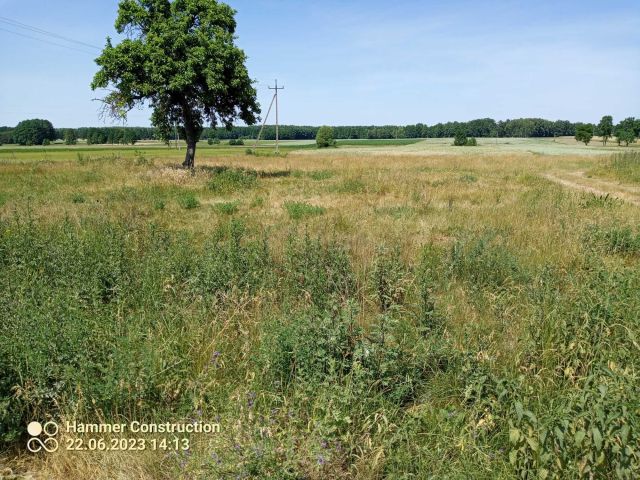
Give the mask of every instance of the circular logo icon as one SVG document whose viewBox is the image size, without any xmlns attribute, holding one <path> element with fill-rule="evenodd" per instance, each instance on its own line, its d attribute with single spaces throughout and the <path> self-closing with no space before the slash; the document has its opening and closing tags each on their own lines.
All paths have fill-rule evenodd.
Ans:
<svg viewBox="0 0 640 480">
<path fill-rule="evenodd" d="M 58 434 L 58 425 L 52 421 L 48 421 L 43 426 L 40 422 L 34 421 L 27 425 L 27 431 L 31 437 L 27 442 L 27 446 L 28 450 L 34 453 L 40 452 L 42 450 L 51 453 L 56 451 L 59 447 L 58 442 L 54 437 Z M 44 438 L 42 441 L 39 437 L 44 433 Z"/>
</svg>

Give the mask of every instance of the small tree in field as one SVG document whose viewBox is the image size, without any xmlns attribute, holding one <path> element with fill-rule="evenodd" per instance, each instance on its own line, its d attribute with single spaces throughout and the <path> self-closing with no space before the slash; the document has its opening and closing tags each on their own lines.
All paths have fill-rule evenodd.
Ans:
<svg viewBox="0 0 640 480">
<path fill-rule="evenodd" d="M 632 129 L 621 129 L 616 132 L 616 137 L 619 146 L 623 141 L 627 147 L 636 140 L 635 133 Z"/>
<path fill-rule="evenodd" d="M 453 145 L 456 146 L 466 146 L 467 144 L 467 138 L 466 134 L 462 129 L 458 129 L 455 134 Z"/>
<path fill-rule="evenodd" d="M 606 143 L 613 133 L 613 121 L 612 116 L 603 116 L 597 128 L 597 132 L 602 138 L 603 145 L 606 146 Z"/>
<path fill-rule="evenodd" d="M 593 137 L 593 125 L 589 124 L 581 124 L 576 127 L 576 131 L 575 136 L 576 141 L 583 142 L 587 146 Z"/>
<path fill-rule="evenodd" d="M 132 108 L 147 102 L 153 110 L 151 120 L 163 141 L 168 142 L 176 124 L 187 144 L 186 155 L 182 166 L 194 168 L 196 146 L 206 122 L 214 127 L 219 123 L 230 129 L 234 120 L 240 119 L 249 126 L 255 124 L 260 110 L 256 100 L 256 92 L 245 65 L 246 59 L 245 53 L 234 44 L 236 27 L 235 12 L 229 5 L 213 0 L 120 0 L 115 28 L 121 34 L 126 33 L 128 37 L 115 47 L 108 38 L 106 46 L 96 61 L 100 69 L 96 74 L 91 85 L 92 89 L 112 87 L 112 91 L 103 100 L 108 115 L 123 119 Z"/>
<path fill-rule="evenodd" d="M 64 133 L 64 141 L 65 145 L 73 145 L 77 144 L 77 136 L 75 130 L 71 129 L 66 129 Z"/>
<path fill-rule="evenodd" d="M 318 148 L 323 148 L 332 147 L 336 145 L 336 141 L 333 135 L 333 129 L 328 126 L 322 126 L 318 131 L 316 137 L 316 143 Z"/>
</svg>

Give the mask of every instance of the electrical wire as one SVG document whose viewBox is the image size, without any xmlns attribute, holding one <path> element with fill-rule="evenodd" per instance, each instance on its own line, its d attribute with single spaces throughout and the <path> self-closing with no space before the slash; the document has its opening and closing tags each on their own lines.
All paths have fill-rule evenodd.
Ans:
<svg viewBox="0 0 640 480">
<path fill-rule="evenodd" d="M 28 35 L 18 32 L 13 31 L 0 27 L 0 30 L 16 35 L 46 43 L 52 45 L 72 50 L 84 53 L 88 55 L 95 55 L 95 52 L 91 52 L 77 48 L 71 46 L 58 43 Z"/>
<path fill-rule="evenodd" d="M 30 25 L 2 16 L 0 16 L 0 22 L 7 24 L 15 28 L 19 28 L 27 30 L 43 35 L 48 36 L 71 43 L 75 43 L 84 47 L 88 47 L 92 49 L 101 50 L 100 47 L 67 37 Z"/>
</svg>

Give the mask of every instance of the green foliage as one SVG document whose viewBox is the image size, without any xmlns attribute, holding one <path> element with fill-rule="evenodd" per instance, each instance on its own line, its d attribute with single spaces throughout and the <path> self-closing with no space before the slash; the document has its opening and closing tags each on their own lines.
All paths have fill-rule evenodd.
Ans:
<svg viewBox="0 0 640 480">
<path fill-rule="evenodd" d="M 198 199 L 193 192 L 186 192 L 178 196 L 177 200 L 179 205 L 184 209 L 194 209 L 199 207 L 200 203 Z"/>
<path fill-rule="evenodd" d="M 286 251 L 286 258 L 284 266 L 287 290 L 292 293 L 294 299 L 301 300 L 320 307 L 325 307 L 331 302 L 344 303 L 352 296 L 355 290 L 355 277 L 347 253 L 338 243 L 334 242 L 324 244 L 318 239 L 313 239 L 307 235 L 301 238 L 291 235 L 288 240 Z"/>
<path fill-rule="evenodd" d="M 324 148 L 333 147 L 337 144 L 334 138 L 333 129 L 328 126 L 323 126 L 318 129 L 316 136 L 316 144 L 318 148 Z"/>
<path fill-rule="evenodd" d="M 575 137 L 576 141 L 582 142 L 587 146 L 593 137 L 594 130 L 592 124 L 580 124 L 576 126 Z"/>
<path fill-rule="evenodd" d="M 214 209 L 218 212 L 225 215 L 232 215 L 238 212 L 239 208 L 239 202 L 236 201 L 232 202 L 222 202 L 214 204 Z"/>
<path fill-rule="evenodd" d="M 389 249 L 384 247 L 379 247 L 371 269 L 370 279 L 371 283 L 370 287 L 382 314 L 387 313 L 390 309 L 403 303 L 410 282 L 407 268 L 402 261 L 400 256 L 400 252 L 398 248 Z"/>
<path fill-rule="evenodd" d="M 64 141 L 65 145 L 73 145 L 77 144 L 77 136 L 75 130 L 71 129 L 66 129 L 64 133 Z"/>
<path fill-rule="evenodd" d="M 54 127 L 49 120 L 35 119 L 21 121 L 11 133 L 14 142 L 23 145 L 42 145 L 44 140 L 47 139 L 51 141 L 56 139 Z"/>
<path fill-rule="evenodd" d="M 230 139 L 228 143 L 231 146 L 243 146 L 244 144 L 244 140 L 242 139 Z"/>
<path fill-rule="evenodd" d="M 580 206 L 587 209 L 594 208 L 612 208 L 621 203 L 620 200 L 612 196 L 609 193 L 605 194 L 601 194 L 589 193 L 583 195 L 580 202 Z"/>
<path fill-rule="evenodd" d="M 458 241 L 453 245 L 450 256 L 449 265 L 450 270 L 456 277 L 469 283 L 471 288 L 487 287 L 496 288 L 507 288 L 515 283 L 520 283 L 526 281 L 527 277 L 526 271 L 521 267 L 515 255 L 506 248 L 500 240 L 493 235 L 487 234 L 479 238 L 465 241 Z"/>
<path fill-rule="evenodd" d="M 85 203 L 86 201 L 86 199 L 84 195 L 80 193 L 74 193 L 71 198 L 72 202 L 75 204 Z"/>
<path fill-rule="evenodd" d="M 640 232 L 635 232 L 631 227 L 620 227 L 614 226 L 607 228 L 593 225 L 586 230 L 583 240 L 586 244 L 595 248 L 608 254 L 617 254 L 640 255 Z"/>
<path fill-rule="evenodd" d="M 623 120 L 616 126 L 614 132 L 619 146 L 621 143 L 625 143 L 625 146 L 629 146 L 629 144 L 634 142 L 640 133 L 638 126 L 639 122 L 632 117 L 628 117 Z"/>
<path fill-rule="evenodd" d="M 49 146 L 50 144 L 50 140 L 46 138 L 42 141 L 42 145 L 45 146 Z"/>
<path fill-rule="evenodd" d="M 477 142 L 476 138 L 472 137 L 470 137 L 466 139 L 466 146 L 477 146 Z"/>
<path fill-rule="evenodd" d="M 113 91 L 104 98 L 108 114 L 116 118 L 122 118 L 136 105 L 148 101 L 153 109 L 152 122 L 163 140 L 169 141 L 175 125 L 180 126 L 188 145 L 184 166 L 193 168 L 196 144 L 206 122 L 214 126 L 219 123 L 230 128 L 234 120 L 239 119 L 249 125 L 254 124 L 260 111 L 256 99 L 256 92 L 245 66 L 246 56 L 234 43 L 236 28 L 233 8 L 221 2 L 205 2 L 198 0 L 189 0 L 170 2 L 140 2 L 133 0 L 120 0 L 116 25 L 117 33 L 129 32 L 130 36 L 114 47 L 108 38 L 106 47 L 96 61 L 99 68 L 91 85 L 92 89 L 112 87 Z"/>
<path fill-rule="evenodd" d="M 352 194 L 357 194 L 366 192 L 366 184 L 362 179 L 358 178 L 346 178 L 336 187 L 337 193 Z"/>
<path fill-rule="evenodd" d="M 602 137 L 603 145 L 605 145 L 613 133 L 613 121 L 612 116 L 608 115 L 609 116 L 603 116 L 597 127 L 596 131 L 598 135 Z"/>
<path fill-rule="evenodd" d="M 211 179 L 208 184 L 208 188 L 213 192 L 217 194 L 228 194 L 239 191 L 255 188 L 258 183 L 258 175 L 255 170 L 220 167 L 213 170 Z"/>
<path fill-rule="evenodd" d="M 466 146 L 467 144 L 467 137 L 465 131 L 461 129 L 458 129 L 455 133 L 453 145 L 456 146 Z"/>
<path fill-rule="evenodd" d="M 324 214 L 327 211 L 324 207 L 312 205 L 308 203 L 304 202 L 294 202 L 290 201 L 283 204 L 284 208 L 287 212 L 290 218 L 294 220 L 300 220 L 307 217 L 316 216 Z"/>
<path fill-rule="evenodd" d="M 613 155 L 606 163 L 604 167 L 606 172 L 611 172 L 617 178 L 622 181 L 629 181 L 637 183 L 640 183 L 640 152 L 634 151 L 630 151 L 624 153 Z"/>
<path fill-rule="evenodd" d="M 315 171 L 308 172 L 308 177 L 316 181 L 328 180 L 334 176 L 334 172 L 327 170 L 313 170 Z"/>
</svg>

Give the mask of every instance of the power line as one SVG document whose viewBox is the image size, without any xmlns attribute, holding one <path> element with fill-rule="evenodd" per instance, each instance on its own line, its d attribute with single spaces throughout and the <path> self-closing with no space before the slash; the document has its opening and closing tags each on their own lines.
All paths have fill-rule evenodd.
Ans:
<svg viewBox="0 0 640 480">
<path fill-rule="evenodd" d="M 43 35 L 49 36 L 57 39 L 87 47 L 98 50 L 102 50 L 100 47 L 67 37 L 33 26 L 11 19 L 6 17 L 0 16 L 0 21 L 13 27 L 21 28 L 27 30 Z"/>
<path fill-rule="evenodd" d="M 38 41 L 52 45 L 84 53 L 88 55 L 95 55 L 95 53 L 84 50 L 70 46 L 50 41 L 50 40 L 43 39 L 28 35 L 18 32 L 13 31 L 0 27 L 0 30 L 16 35 L 26 38 L 32 39 Z"/>
</svg>

